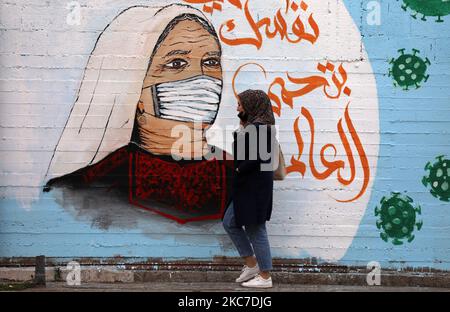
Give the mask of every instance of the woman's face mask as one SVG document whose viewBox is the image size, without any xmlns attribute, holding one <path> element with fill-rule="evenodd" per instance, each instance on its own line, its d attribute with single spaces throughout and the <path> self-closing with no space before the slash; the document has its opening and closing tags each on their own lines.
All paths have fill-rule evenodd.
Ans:
<svg viewBox="0 0 450 312">
<path fill-rule="evenodd" d="M 200 122 L 210 124 L 214 121 L 218 111 L 221 97 L 222 87 L 222 81 L 207 75 L 201 75 L 182 80 L 160 83 L 149 87 L 151 90 L 154 106 L 156 116 L 160 118 L 190 122 Z"/>
<path fill-rule="evenodd" d="M 248 121 L 248 114 L 245 112 L 239 112 L 237 116 L 243 121 L 241 122 L 245 122 L 244 123 Z"/>
</svg>

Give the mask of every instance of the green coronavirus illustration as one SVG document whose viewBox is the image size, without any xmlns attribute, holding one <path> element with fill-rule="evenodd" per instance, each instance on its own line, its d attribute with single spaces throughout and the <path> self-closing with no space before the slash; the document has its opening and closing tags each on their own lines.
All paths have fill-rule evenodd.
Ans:
<svg viewBox="0 0 450 312">
<path fill-rule="evenodd" d="M 413 200 L 407 195 L 396 192 L 392 192 L 390 197 L 386 198 L 385 196 L 380 200 L 381 208 L 375 207 L 375 216 L 380 216 L 376 223 L 377 228 L 382 230 L 380 237 L 387 242 L 391 239 L 392 243 L 395 245 L 402 245 L 404 240 L 411 242 L 415 236 L 413 235 L 414 229 L 420 230 L 422 226 L 422 221 L 417 221 L 416 216 L 421 214 L 421 208 L 418 204 L 415 208 L 413 205 Z"/>
<path fill-rule="evenodd" d="M 450 201 L 450 189 L 449 185 L 450 181 L 450 160 L 444 159 L 444 155 L 436 157 L 437 161 L 432 165 L 429 161 L 426 165 L 424 169 L 429 171 L 428 176 L 423 176 L 422 183 L 426 186 L 431 185 L 430 193 L 435 197 L 447 202 Z"/>
<path fill-rule="evenodd" d="M 430 75 L 426 75 L 427 69 L 427 65 L 432 65 L 427 57 L 425 60 L 416 55 L 421 52 L 415 49 L 411 50 L 414 52 L 411 54 L 405 54 L 405 49 L 401 49 L 397 51 L 402 54 L 396 59 L 391 59 L 389 63 L 393 65 L 389 71 L 389 76 L 392 76 L 394 80 L 394 85 L 402 87 L 404 90 L 408 90 L 412 86 L 419 88 L 422 81 L 427 81 Z"/>
<path fill-rule="evenodd" d="M 426 21 L 428 17 L 432 16 L 437 18 L 436 22 L 443 22 L 442 17 L 450 14 L 450 0 L 402 0 L 403 2 L 402 9 L 406 11 L 409 9 L 413 12 L 411 16 L 416 19 L 418 14 L 422 21 Z"/>
</svg>

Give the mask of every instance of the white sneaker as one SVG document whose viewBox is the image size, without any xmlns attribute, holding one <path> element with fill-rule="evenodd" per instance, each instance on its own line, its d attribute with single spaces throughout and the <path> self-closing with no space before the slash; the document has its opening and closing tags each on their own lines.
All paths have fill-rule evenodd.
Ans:
<svg viewBox="0 0 450 312">
<path fill-rule="evenodd" d="M 270 277 L 267 279 L 265 279 L 258 274 L 257 276 L 250 280 L 241 284 L 241 286 L 245 287 L 258 288 L 272 288 L 273 284 L 272 283 L 272 278 Z"/>
<path fill-rule="evenodd" d="M 246 265 L 244 265 L 244 266 L 239 277 L 235 281 L 239 283 L 247 281 L 255 277 L 260 272 L 258 264 L 256 264 L 256 266 L 252 268 L 251 268 Z"/>
</svg>

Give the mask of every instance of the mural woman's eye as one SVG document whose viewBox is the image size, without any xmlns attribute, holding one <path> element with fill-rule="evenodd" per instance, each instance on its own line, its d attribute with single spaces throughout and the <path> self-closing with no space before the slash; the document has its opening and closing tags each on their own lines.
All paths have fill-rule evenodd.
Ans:
<svg viewBox="0 0 450 312">
<path fill-rule="evenodd" d="M 179 69 L 185 67 L 187 65 L 187 61 L 186 61 L 182 59 L 175 59 L 165 64 L 165 67 L 171 69 Z"/>
<path fill-rule="evenodd" d="M 210 67 L 216 67 L 220 66 L 220 60 L 216 58 L 211 58 L 207 59 L 202 62 L 203 64 L 204 65 Z"/>
</svg>

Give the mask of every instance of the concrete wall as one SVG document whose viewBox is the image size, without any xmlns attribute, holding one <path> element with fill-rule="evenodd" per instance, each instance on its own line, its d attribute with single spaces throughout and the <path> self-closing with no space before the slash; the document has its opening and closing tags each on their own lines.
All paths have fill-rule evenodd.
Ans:
<svg viewBox="0 0 450 312">
<path fill-rule="evenodd" d="M 429 1 L 443 17 L 412 18 L 412 8 L 402 9 L 402 3 L 429 14 L 413 1 L 322 0 L 318 1 L 249 1 L 247 10 L 244 1 L 191 1 L 182 2 L 203 12 L 218 34 L 222 51 L 221 79 L 223 86 L 219 112 L 208 135 L 225 130 L 226 137 L 211 136 L 209 143 L 230 152 L 230 132 L 238 125 L 233 87 L 238 92 L 251 88 L 269 91 L 277 121 L 279 137 L 289 171 L 286 180 L 275 182 L 273 216 L 268 228 L 274 257 L 290 259 L 316 258 L 319 262 L 364 266 L 373 260 L 388 268 L 416 267 L 450 268 L 449 182 L 450 150 L 450 34 L 448 30 L 450 9 L 447 2 Z M 102 66 L 91 62 L 102 44 L 104 60 L 123 60 L 130 55 L 130 41 L 135 40 L 134 48 L 143 43 L 143 60 L 148 53 L 145 43 L 129 36 L 146 22 L 158 36 L 155 12 L 169 1 L 17 1 L 3 1 L 0 16 L 0 100 L 1 162 L 0 257 L 32 257 L 40 254 L 62 258 L 94 257 L 103 258 L 116 257 L 179 259 L 193 258 L 210 259 L 216 256 L 238 256 L 218 219 L 180 223 L 154 212 L 138 208 L 125 197 L 115 196 L 97 188 L 59 188 L 43 193 L 54 160 L 58 158 L 60 175 L 88 165 L 96 137 L 82 134 L 108 128 L 102 114 L 87 116 L 100 119 L 68 139 L 64 134 L 75 115 L 83 82 L 92 83 L 89 70 L 101 72 Z M 120 95 L 123 106 L 130 105 L 133 117 L 143 78 L 135 62 L 107 63 L 115 73 L 100 78 L 102 96 Z M 135 5 L 151 6 L 150 13 L 121 35 L 111 32 L 108 40 L 99 40 L 108 24 L 114 26 L 116 15 Z M 97 163 L 125 142 L 130 130 L 126 135 L 104 149 Z M 252 20 L 271 22 L 268 30 L 262 25 L 250 27 Z M 117 115 L 118 121 L 130 111 Z"/>
</svg>

